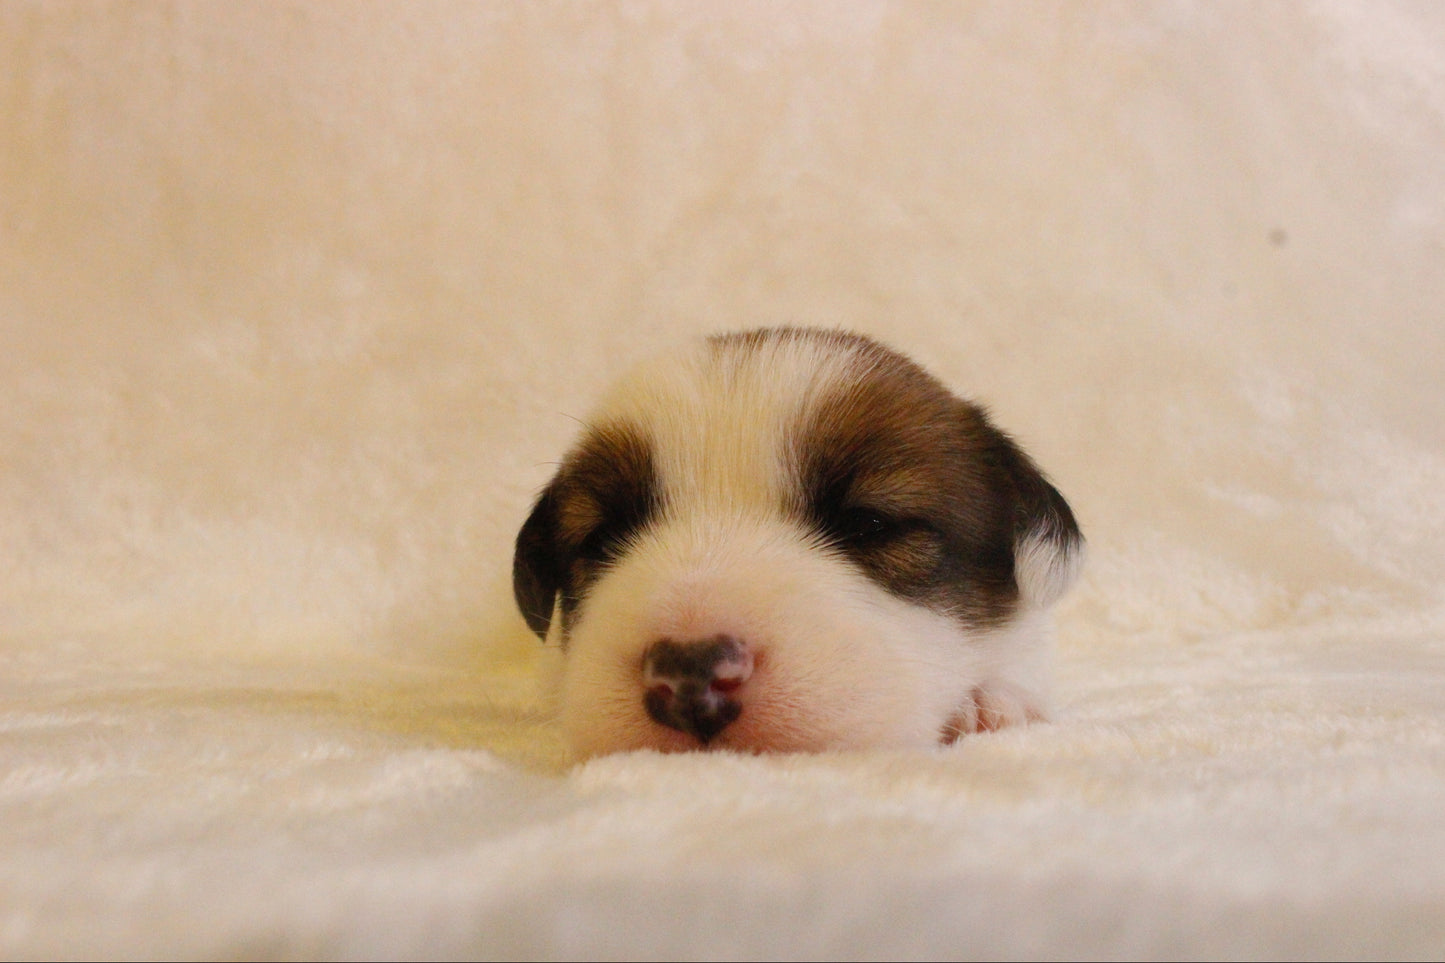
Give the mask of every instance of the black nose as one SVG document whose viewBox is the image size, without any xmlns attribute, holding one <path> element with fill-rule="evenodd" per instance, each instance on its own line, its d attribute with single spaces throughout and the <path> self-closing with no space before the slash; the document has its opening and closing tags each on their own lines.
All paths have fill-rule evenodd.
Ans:
<svg viewBox="0 0 1445 963">
<path fill-rule="evenodd" d="M 664 638 L 652 644 L 644 653 L 643 672 L 645 691 L 644 703 L 650 717 L 659 723 L 691 734 L 705 744 L 739 717 L 743 705 L 736 696 L 752 672 L 753 658 L 747 646 L 728 635 L 719 635 L 705 640 L 680 642 Z"/>
</svg>

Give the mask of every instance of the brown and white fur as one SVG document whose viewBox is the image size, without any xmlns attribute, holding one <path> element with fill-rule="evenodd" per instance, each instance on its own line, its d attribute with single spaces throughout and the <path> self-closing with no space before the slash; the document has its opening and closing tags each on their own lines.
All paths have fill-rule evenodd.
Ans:
<svg viewBox="0 0 1445 963">
<path fill-rule="evenodd" d="M 866 337 L 837 331 L 776 328 L 713 337 L 641 365 L 606 395 L 518 533 L 514 563 L 514 595 L 531 629 L 564 652 L 558 695 L 564 735 L 578 758 L 631 749 L 776 751 L 925 746 L 1046 716 L 1048 609 L 1072 583 L 1081 554 L 1082 538 L 1068 504 L 1012 440 L 912 361 Z"/>
</svg>

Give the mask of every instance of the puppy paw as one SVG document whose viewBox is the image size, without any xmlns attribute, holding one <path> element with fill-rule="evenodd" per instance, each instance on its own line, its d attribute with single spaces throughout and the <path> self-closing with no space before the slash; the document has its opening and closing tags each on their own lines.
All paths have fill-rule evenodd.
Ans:
<svg viewBox="0 0 1445 963">
<path fill-rule="evenodd" d="M 975 687 L 966 701 L 946 722 L 940 734 L 940 742 L 945 745 L 953 743 L 962 735 L 996 730 L 1001 728 L 1045 720 L 1047 716 L 1043 701 L 1033 693 L 1011 683 L 993 682 Z"/>
</svg>

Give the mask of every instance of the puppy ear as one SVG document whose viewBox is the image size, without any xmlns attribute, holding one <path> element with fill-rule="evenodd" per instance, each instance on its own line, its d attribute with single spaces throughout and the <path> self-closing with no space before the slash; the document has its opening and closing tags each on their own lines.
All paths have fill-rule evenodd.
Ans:
<svg viewBox="0 0 1445 963">
<path fill-rule="evenodd" d="M 1022 596 L 1028 601 L 1040 607 L 1047 607 L 1061 598 L 1074 581 L 1082 562 L 1084 539 L 1070 506 L 1027 455 L 1009 439 L 1005 439 L 1003 463 L 1015 490 L 1014 534 L 1015 578 Z"/>
<path fill-rule="evenodd" d="M 556 545 L 556 499 L 553 485 L 549 485 L 539 497 L 516 539 L 513 567 L 513 587 L 515 600 L 530 629 L 541 638 L 546 638 L 563 578 L 562 565 Z"/>
</svg>

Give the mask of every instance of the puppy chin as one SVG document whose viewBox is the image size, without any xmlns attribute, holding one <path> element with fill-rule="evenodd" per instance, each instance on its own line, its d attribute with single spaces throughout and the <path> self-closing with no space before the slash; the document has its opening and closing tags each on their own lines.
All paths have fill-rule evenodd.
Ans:
<svg viewBox="0 0 1445 963">
<path fill-rule="evenodd" d="M 782 530 L 775 524 L 693 518 L 692 523 L 666 526 L 639 540 L 597 581 L 577 613 L 560 688 L 560 716 L 565 737 L 578 759 L 633 748 L 678 751 L 699 749 L 699 739 L 650 719 L 642 701 L 644 652 L 656 641 L 728 637 L 748 648 L 752 670 L 738 691 L 741 715 L 706 744 L 710 748 L 750 752 L 931 746 L 946 738 L 958 710 L 986 680 L 991 646 L 985 637 L 967 645 L 955 620 L 879 592 L 865 577 L 804 533 Z"/>
</svg>

